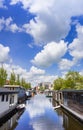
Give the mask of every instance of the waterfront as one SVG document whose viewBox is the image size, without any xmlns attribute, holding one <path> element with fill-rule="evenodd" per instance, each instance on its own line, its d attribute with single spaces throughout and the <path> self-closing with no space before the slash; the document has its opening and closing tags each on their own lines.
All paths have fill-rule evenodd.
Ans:
<svg viewBox="0 0 83 130">
<path fill-rule="evenodd" d="M 64 110 L 60 108 L 61 109 L 54 110 L 52 104 L 55 106 L 57 105 L 56 103 L 51 100 L 53 99 L 49 99 L 44 96 L 46 95 L 40 94 L 37 95 L 32 98 L 32 99 L 27 101 L 26 104 L 26 108 L 18 113 L 16 113 L 7 121 L 3 124 L 1 125 L 0 130 L 24 130 L 22 129 L 27 130 L 27 129 L 30 130 L 83 130 L 83 126 L 82 123 L 81 123 L 75 119 L 65 111 Z"/>
</svg>

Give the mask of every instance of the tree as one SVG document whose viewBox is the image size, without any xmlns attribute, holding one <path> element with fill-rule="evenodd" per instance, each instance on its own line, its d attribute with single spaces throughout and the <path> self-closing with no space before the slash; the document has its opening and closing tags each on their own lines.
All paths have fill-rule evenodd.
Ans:
<svg viewBox="0 0 83 130">
<path fill-rule="evenodd" d="M 59 90 L 63 89 L 64 81 L 63 79 L 59 77 L 58 79 L 54 80 L 54 84 L 53 87 L 54 85 L 54 90 Z"/>
<path fill-rule="evenodd" d="M 83 80 L 82 76 L 77 72 L 75 71 L 69 71 L 66 75 L 66 83 L 65 81 L 66 87 L 73 89 L 80 89 L 82 85 L 81 83 Z"/>
<path fill-rule="evenodd" d="M 20 83 L 22 83 L 20 85 L 24 87 L 25 85 L 25 80 L 26 79 L 22 78 Z"/>
<path fill-rule="evenodd" d="M 6 83 L 7 77 L 7 73 L 5 69 L 4 70 L 3 65 L 0 69 L 0 87 L 4 87 L 2 86 Z"/>
<path fill-rule="evenodd" d="M 14 72 L 12 72 L 10 76 L 10 83 L 11 85 L 15 85 L 16 83 L 16 76 Z"/>
<path fill-rule="evenodd" d="M 16 81 L 17 86 L 18 85 L 22 84 L 20 82 L 20 77 L 18 73 Z"/>
<path fill-rule="evenodd" d="M 21 79 L 21 84 L 20 85 L 24 87 L 26 89 L 30 89 L 31 88 L 31 84 L 26 82 L 24 78 Z"/>
<path fill-rule="evenodd" d="M 31 84 L 29 83 L 25 83 L 24 88 L 26 89 L 30 89 L 31 88 Z"/>
<path fill-rule="evenodd" d="M 75 89 L 80 90 L 78 89 L 83 89 L 83 76 L 79 74 L 79 72 L 74 71 L 70 71 L 65 75 L 65 79 L 61 78 L 57 78 L 59 79 L 54 80 L 54 85 L 53 85 L 55 90 L 68 89 Z"/>
</svg>

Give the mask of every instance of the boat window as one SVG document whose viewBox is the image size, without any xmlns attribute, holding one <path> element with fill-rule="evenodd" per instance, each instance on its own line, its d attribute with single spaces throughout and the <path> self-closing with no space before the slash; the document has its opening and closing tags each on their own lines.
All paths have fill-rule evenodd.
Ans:
<svg viewBox="0 0 83 130">
<path fill-rule="evenodd" d="M 6 95 L 6 103 L 8 100 L 8 95 Z"/>
<path fill-rule="evenodd" d="M 1 100 L 3 103 L 5 95 L 2 95 L 2 98 Z"/>
</svg>

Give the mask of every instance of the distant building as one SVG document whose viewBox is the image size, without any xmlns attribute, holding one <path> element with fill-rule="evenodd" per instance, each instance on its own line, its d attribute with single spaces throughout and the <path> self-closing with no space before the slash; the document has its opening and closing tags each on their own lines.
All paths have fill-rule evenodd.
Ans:
<svg viewBox="0 0 83 130">
<path fill-rule="evenodd" d="M 18 102 L 20 103 L 24 101 L 26 97 L 26 91 L 24 87 L 17 85 L 4 85 L 4 88 L 6 88 L 10 90 L 14 90 L 18 91 Z"/>
<path fill-rule="evenodd" d="M 16 107 L 16 106 L 18 102 L 18 91 L 5 89 L 6 88 L 0 88 L 0 118 L 3 113 L 4 116 L 4 112 L 5 113 L 9 110 Z"/>
<path fill-rule="evenodd" d="M 42 82 L 37 85 L 40 87 L 44 87 L 42 88 L 47 89 L 52 90 L 53 86 L 52 86 L 51 82 Z"/>
</svg>

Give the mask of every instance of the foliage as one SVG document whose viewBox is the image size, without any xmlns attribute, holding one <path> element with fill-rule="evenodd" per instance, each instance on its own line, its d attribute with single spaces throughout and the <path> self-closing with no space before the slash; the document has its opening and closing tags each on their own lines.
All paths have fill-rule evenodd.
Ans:
<svg viewBox="0 0 83 130">
<path fill-rule="evenodd" d="M 26 82 L 24 78 L 22 78 L 20 84 L 22 86 L 26 89 L 30 89 L 31 88 L 31 84 Z"/>
<path fill-rule="evenodd" d="M 12 72 L 10 76 L 10 80 L 9 80 L 11 85 L 15 85 L 16 83 L 16 76 L 14 72 Z"/>
<path fill-rule="evenodd" d="M 78 89 L 83 89 L 83 76 L 78 73 L 80 72 L 70 71 L 65 75 L 65 79 L 61 78 L 59 78 L 55 80 L 54 79 L 53 87 L 54 85 L 54 90 L 68 89 L 75 89 L 80 90 Z"/>
<path fill-rule="evenodd" d="M 17 74 L 16 83 L 18 85 L 20 85 L 20 78 L 19 74 Z"/>
<path fill-rule="evenodd" d="M 4 70 L 3 65 L 0 69 L 0 87 L 4 87 L 3 86 L 6 82 L 7 77 L 7 73 L 5 69 Z"/>
<path fill-rule="evenodd" d="M 59 90 L 63 88 L 64 80 L 63 79 L 59 77 L 58 79 L 54 80 L 54 88 L 55 90 Z"/>
<path fill-rule="evenodd" d="M 10 85 L 20 85 L 27 89 L 30 89 L 31 88 L 31 84 L 26 82 L 24 78 L 20 79 L 20 75 L 18 74 L 16 75 L 13 70 L 10 75 L 9 82 Z M 7 73 L 5 69 L 4 70 L 3 65 L 0 69 L 0 87 L 2 87 L 6 84 L 7 78 Z"/>
</svg>

